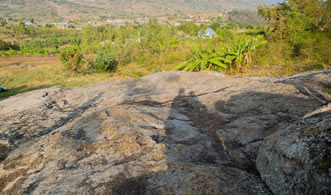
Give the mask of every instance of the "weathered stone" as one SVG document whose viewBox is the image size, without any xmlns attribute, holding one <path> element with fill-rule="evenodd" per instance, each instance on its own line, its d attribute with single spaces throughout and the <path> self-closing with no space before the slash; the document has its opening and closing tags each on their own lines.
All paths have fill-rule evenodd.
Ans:
<svg viewBox="0 0 331 195">
<path fill-rule="evenodd" d="M 267 139 L 261 148 L 262 142 L 269 136 L 273 137 L 306 115 L 310 121 L 314 119 L 308 115 L 330 100 L 328 95 L 320 93 L 321 89 L 330 86 L 330 71 L 326 72 L 315 72 L 278 79 L 256 78 L 228 78 L 221 74 L 209 72 L 196 73 L 176 72 L 157 73 L 135 80 L 97 84 L 76 88 L 57 87 L 29 92 L 0 101 L 0 192 L 6 194 L 186 194 L 269 194 L 276 191 L 264 173 L 273 172 L 267 168 L 263 169 L 263 155 L 269 154 Z M 325 179 L 324 169 L 316 168 L 315 172 L 307 172 L 308 176 L 316 183 Z M 300 161 L 303 167 L 310 165 L 307 157 L 293 153 L 294 164 Z M 329 133 L 323 138 L 317 137 L 315 141 L 329 139 Z M 319 153 L 323 153 L 321 145 L 314 148 Z M 284 185 L 284 189 L 297 190 L 288 186 Z M 256 159 L 260 148 L 257 168 Z M 286 169 L 291 174 L 292 169 Z"/>
<path fill-rule="evenodd" d="M 257 167 L 263 179 L 275 194 L 331 194 L 331 180 L 330 173 L 331 157 L 330 153 L 331 143 L 331 104 L 329 104 L 328 109 L 323 112 L 316 113 L 312 116 L 308 118 L 305 118 L 290 126 L 286 130 L 279 131 L 265 139 L 258 154 L 257 161 Z"/>
</svg>

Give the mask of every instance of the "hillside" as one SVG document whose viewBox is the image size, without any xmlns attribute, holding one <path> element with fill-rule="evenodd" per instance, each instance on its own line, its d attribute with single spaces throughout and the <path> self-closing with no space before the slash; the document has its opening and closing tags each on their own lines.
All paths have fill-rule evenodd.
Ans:
<svg viewBox="0 0 331 195">
<path fill-rule="evenodd" d="M 0 17 L 22 18 L 40 20 L 50 19 L 67 20 L 72 20 L 84 18 L 92 18 L 94 19 L 112 17 L 126 17 L 149 16 L 169 15 L 185 13 L 192 13 L 214 11 L 238 9 L 255 9 L 257 5 L 266 3 L 267 4 L 275 3 L 281 0 L 152 0 L 154 1 L 146 0 L 65 0 L 0 0 Z"/>
</svg>

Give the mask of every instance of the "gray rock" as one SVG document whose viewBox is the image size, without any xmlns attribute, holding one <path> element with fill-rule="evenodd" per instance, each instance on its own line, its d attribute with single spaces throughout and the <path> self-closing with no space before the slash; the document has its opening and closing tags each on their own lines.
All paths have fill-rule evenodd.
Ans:
<svg viewBox="0 0 331 195">
<path fill-rule="evenodd" d="M 264 163 L 266 156 L 275 154 L 269 151 L 268 136 L 274 137 L 304 117 L 318 124 L 325 120 L 317 116 L 314 111 L 330 100 L 328 96 L 319 92 L 330 84 L 330 72 L 314 72 L 292 77 L 275 79 L 229 78 L 217 73 L 206 72 L 198 73 L 176 72 L 162 72 L 138 79 L 126 81 L 103 83 L 76 88 L 53 87 L 17 95 L 0 101 L 0 193 L 9 194 L 188 194 L 269 194 L 277 191 L 265 174 L 273 173 L 271 168 L 283 169 L 282 158 L 268 169 Z M 309 141 L 303 141 L 300 147 L 292 148 L 292 136 L 283 142 L 273 141 L 279 149 L 276 153 L 286 153 L 293 160 L 292 167 L 299 161 L 302 169 L 307 170 L 307 166 L 320 164 L 310 162 L 311 154 L 307 156 L 303 155 Z M 307 171 L 306 176 L 313 179 L 313 183 L 303 185 L 300 189 L 325 180 L 324 168 L 311 172 Z M 329 140 L 329 134 L 314 138 L 314 149 L 316 153 L 323 154 L 324 145 L 319 145 L 318 140 Z M 280 178 L 295 178 L 293 170 L 287 169 Z M 291 186 L 285 185 L 277 190 L 281 192 L 286 189 L 300 192 Z M 300 90 L 305 88 L 309 89 L 310 93 Z"/>
<path fill-rule="evenodd" d="M 329 104 L 328 109 L 323 112 L 316 113 L 311 117 L 303 119 L 283 130 L 277 132 L 271 136 L 267 137 L 260 148 L 257 158 L 257 166 L 262 178 L 270 188 L 274 194 L 331 194 L 331 181 L 330 170 L 331 160 L 330 156 L 331 140 L 331 105 Z"/>
</svg>

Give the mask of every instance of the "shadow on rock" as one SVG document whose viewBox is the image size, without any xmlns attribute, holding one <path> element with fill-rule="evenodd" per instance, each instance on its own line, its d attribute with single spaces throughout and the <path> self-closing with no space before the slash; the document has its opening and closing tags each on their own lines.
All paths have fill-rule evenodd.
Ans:
<svg viewBox="0 0 331 195">
<path fill-rule="evenodd" d="M 244 92 L 231 96 L 226 100 L 220 100 L 220 95 L 226 95 L 227 88 L 208 93 L 197 94 L 191 91 L 187 93 L 183 88 L 179 90 L 176 96 L 169 101 L 158 102 L 148 94 L 157 95 L 157 90 L 143 88 L 130 95 L 129 100 L 118 105 L 108 107 L 80 118 L 69 127 L 68 121 L 78 117 L 103 95 L 101 94 L 87 102 L 66 118 L 59 121 L 53 126 L 37 133 L 34 138 L 18 145 L 16 151 L 10 154 L 2 163 L 0 179 L 0 191 L 10 193 L 31 193 L 40 194 L 47 193 L 134 194 L 271 194 L 270 190 L 262 180 L 256 168 L 256 160 L 257 152 L 265 137 L 271 135 L 277 131 L 288 126 L 321 105 L 314 100 L 277 94 L 257 92 Z"/>
</svg>

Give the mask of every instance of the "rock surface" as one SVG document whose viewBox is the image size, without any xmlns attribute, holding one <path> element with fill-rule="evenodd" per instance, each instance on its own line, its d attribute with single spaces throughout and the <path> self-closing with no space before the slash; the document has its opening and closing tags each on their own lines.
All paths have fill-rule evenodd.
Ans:
<svg viewBox="0 0 331 195">
<path fill-rule="evenodd" d="M 55 87 L 22 94 L 0 101 L 0 193 L 5 194 L 177 194 L 275 194 L 309 192 L 316 191 L 322 193 L 329 191 L 327 184 L 330 178 L 329 172 L 330 160 L 327 156 L 330 148 L 330 116 L 328 107 L 316 112 L 322 106 L 331 101 L 330 94 L 323 93 L 323 89 L 331 85 L 330 71 L 324 72 L 312 72 L 279 79 L 255 78 L 228 78 L 221 74 L 209 72 L 197 73 L 173 72 L 158 73 L 139 79 L 127 81 L 96 84 L 78 88 Z"/>
<path fill-rule="evenodd" d="M 317 112 L 312 115 L 301 120 L 285 129 L 274 134 L 266 138 L 260 148 L 257 159 L 257 167 L 263 179 L 268 185 L 274 194 L 286 194 L 291 191 L 294 194 L 331 194 L 331 182 L 330 178 L 331 170 L 331 157 L 330 153 L 331 145 L 331 103 L 329 106 L 325 107 L 326 112 Z"/>
</svg>

